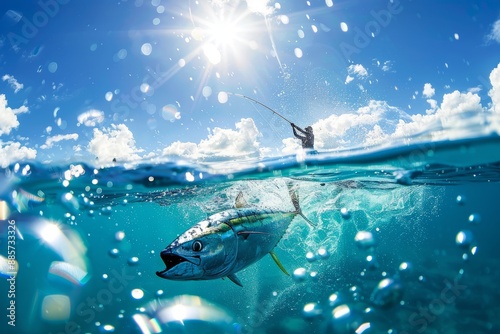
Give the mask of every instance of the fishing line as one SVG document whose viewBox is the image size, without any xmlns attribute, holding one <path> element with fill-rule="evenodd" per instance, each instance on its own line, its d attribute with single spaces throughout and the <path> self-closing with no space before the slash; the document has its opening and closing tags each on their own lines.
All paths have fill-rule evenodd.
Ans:
<svg viewBox="0 0 500 334">
<path fill-rule="evenodd" d="M 259 101 L 244 95 L 240 94 L 227 92 L 227 94 L 236 96 L 242 98 L 247 99 L 264 107 L 283 119 L 284 120 L 290 124 L 292 124 L 292 122 L 279 113 L 274 110 L 266 105 Z"/>
</svg>

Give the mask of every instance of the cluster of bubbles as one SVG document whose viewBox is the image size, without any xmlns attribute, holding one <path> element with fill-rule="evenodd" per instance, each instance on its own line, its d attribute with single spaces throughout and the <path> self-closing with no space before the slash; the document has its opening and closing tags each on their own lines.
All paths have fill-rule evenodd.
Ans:
<svg viewBox="0 0 500 334">
<path fill-rule="evenodd" d="M 405 286 L 414 276 L 414 271 L 412 263 L 407 261 L 400 263 L 394 275 L 389 276 L 386 272 L 382 272 L 382 278 L 370 290 L 363 292 L 364 288 L 355 285 L 350 287 L 348 291 L 332 293 L 326 301 L 312 302 L 307 303 L 303 306 L 302 313 L 303 318 L 308 321 L 314 321 L 318 320 L 322 322 L 324 333 L 370 333 L 374 332 L 395 333 L 395 329 L 390 329 L 391 325 L 384 320 L 387 316 L 382 313 L 399 305 L 405 305 L 404 296 Z M 473 232 L 474 226 L 481 223 L 482 219 L 481 215 L 477 213 L 470 213 L 467 218 L 470 227 L 459 231 L 454 238 L 458 248 L 464 252 L 462 257 L 464 261 L 476 253 L 477 247 Z M 357 248 L 367 253 L 366 260 L 368 264 L 368 269 L 378 269 L 378 265 L 375 260 L 375 251 L 377 243 L 373 233 L 369 231 L 358 231 L 354 239 Z M 307 271 L 303 268 L 298 268 L 294 273 L 294 279 L 298 282 L 306 281 Z M 464 195 L 459 195 L 456 199 L 457 205 L 464 206 L 466 202 Z M 310 252 L 305 257 L 310 262 L 315 261 L 318 255 Z M 418 278 L 418 282 L 422 283 L 427 280 L 421 274 Z M 347 209 L 342 216 L 346 219 Z M 460 269 L 458 278 L 464 272 Z M 362 277 L 366 272 L 361 272 Z"/>
<path fill-rule="evenodd" d="M 318 271 L 309 271 L 305 268 L 301 267 L 294 270 L 292 277 L 294 281 L 298 283 L 306 281 L 307 277 L 308 277 L 314 281 L 318 279 Z M 310 264 L 318 260 L 325 260 L 329 258 L 330 254 L 328 250 L 322 247 L 315 252 L 306 252 L 306 259 Z"/>
<path fill-rule="evenodd" d="M 363 287 L 354 285 L 344 292 L 337 292 L 330 295 L 327 301 L 319 302 L 310 302 L 305 304 L 302 310 L 302 315 L 305 320 L 310 321 L 320 320 L 323 324 L 324 333 L 365 333 L 378 332 L 383 321 L 379 321 L 383 316 L 378 313 L 404 303 L 403 298 L 404 287 L 402 280 L 413 270 L 410 262 L 402 262 L 393 277 L 388 277 L 386 272 L 382 272 L 382 278 L 371 289 L 371 293 L 363 293 Z M 379 268 L 375 264 L 375 257 L 374 253 L 377 243 L 372 232 L 368 231 L 358 231 L 354 238 L 355 245 L 363 252 L 367 253 L 366 259 L 370 269 Z M 309 263 L 319 259 L 328 259 L 330 254 L 322 247 L 316 253 L 308 252 L 305 257 Z M 297 268 L 292 277 L 298 282 L 304 282 L 307 276 L 306 268 Z M 349 219 L 350 215 L 347 209 L 342 209 L 342 215 L 344 219 Z M 392 333 L 392 329 L 383 329 L 387 333 Z"/>
<path fill-rule="evenodd" d="M 468 221 L 472 228 L 460 230 L 455 237 L 455 242 L 459 249 L 463 251 L 462 258 L 465 261 L 469 260 L 470 255 L 475 255 L 477 251 L 477 247 L 475 238 L 472 230 L 474 226 L 480 224 L 482 219 L 480 214 L 476 213 L 473 213 L 468 216 Z M 466 202 L 466 198 L 462 195 L 457 195 L 456 201 L 459 206 L 465 206 Z"/>
</svg>

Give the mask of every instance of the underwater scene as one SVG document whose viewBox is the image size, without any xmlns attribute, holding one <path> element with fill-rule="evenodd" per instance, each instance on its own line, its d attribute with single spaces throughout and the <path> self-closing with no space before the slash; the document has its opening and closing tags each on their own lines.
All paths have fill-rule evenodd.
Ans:
<svg viewBox="0 0 500 334">
<path fill-rule="evenodd" d="M 17 164 L 2 171 L 3 193 L 10 199 L 3 203 L 3 214 L 14 208 L 2 225 L 2 247 L 11 251 L 2 258 L 2 289 L 15 293 L 15 330 L 22 333 L 305 333 L 496 333 L 499 329 L 500 294 L 497 288 L 500 271 L 498 256 L 498 211 L 500 136 L 490 136 L 477 139 L 436 143 L 427 142 L 394 149 L 339 156 L 311 154 L 298 161 L 296 155 L 259 163 L 247 170 L 225 174 L 214 174 L 208 170 L 183 164 L 142 165 L 132 169 L 117 167 L 98 169 L 82 164 L 54 167 L 32 164 Z M 176 278 L 162 279 L 159 274 L 167 268 L 173 271 L 182 265 L 164 256 L 163 251 L 176 238 L 197 223 L 224 212 L 240 210 L 239 218 L 275 212 L 295 213 L 288 187 L 290 183 L 295 188 L 303 218 L 298 215 L 270 217 L 286 227 L 264 231 L 250 218 L 245 218 L 249 233 L 231 234 L 215 242 L 229 259 L 228 263 L 217 261 L 217 248 L 199 255 L 201 263 L 193 261 L 195 267 L 203 267 L 207 276 L 189 277 L 196 270 L 180 268 Z M 282 269 L 268 255 L 237 272 L 237 278 L 208 278 L 210 266 L 229 271 L 235 257 L 265 246 L 272 241 L 271 247 Z M 211 241 L 195 234 L 186 262 L 197 254 L 195 243 L 208 249 Z M 241 193 L 247 208 L 234 209 Z M 2 298 L 2 310 L 9 310 L 9 299 Z M 264 224 L 264 218 L 257 218 L 257 223 Z M 239 224 L 232 218 L 233 229 Z"/>
<path fill-rule="evenodd" d="M 136 333 L 252 333 L 371 334 L 500 333 L 500 229 L 499 225 L 500 162 L 500 2 L 496 0 L 303 0 L 119 0 L 105 1 L 50 0 L 6 1 L 0 7 L 0 333 Z"/>
</svg>

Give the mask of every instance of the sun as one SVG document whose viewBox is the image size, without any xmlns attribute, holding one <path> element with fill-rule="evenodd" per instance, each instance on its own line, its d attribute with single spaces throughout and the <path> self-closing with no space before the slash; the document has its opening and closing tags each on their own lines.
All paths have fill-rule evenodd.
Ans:
<svg viewBox="0 0 500 334">
<path fill-rule="evenodd" d="M 162 31 L 167 34 L 173 34 L 184 41 L 181 48 L 176 49 L 182 52 L 181 58 L 168 72 L 161 80 L 167 80 L 189 64 L 191 69 L 197 70 L 195 75 L 198 88 L 192 99 L 197 100 L 210 81 L 221 81 L 220 78 L 225 78 L 224 83 L 234 80 L 249 82 L 258 82 L 255 72 L 255 64 L 274 58 L 278 59 L 270 28 L 272 11 L 263 12 L 267 8 L 263 5 L 258 6 L 254 4 L 267 4 L 269 0 L 211 0 L 209 1 L 189 1 L 186 8 L 178 14 L 173 11 L 177 16 L 182 18 L 181 24 L 172 29 Z M 206 99 L 210 94 L 203 94 Z M 269 45 L 271 40 L 271 50 Z"/>
<path fill-rule="evenodd" d="M 196 41 L 201 43 L 201 49 L 208 60 L 212 65 L 216 65 L 224 61 L 229 62 L 235 59 L 240 59 L 245 55 L 241 52 L 247 47 L 252 47 L 253 43 L 252 36 L 256 34 L 255 28 L 248 26 L 250 12 L 233 9 L 228 11 L 225 7 L 222 8 L 213 8 L 203 11 L 207 16 L 203 17 L 192 15 L 191 20 L 193 27 L 191 33 L 191 37 Z"/>
<path fill-rule="evenodd" d="M 235 22 L 223 19 L 219 19 L 211 24 L 208 28 L 207 31 L 210 40 L 214 42 L 216 45 L 223 46 L 232 45 L 236 41 L 238 34 L 239 27 Z"/>
</svg>

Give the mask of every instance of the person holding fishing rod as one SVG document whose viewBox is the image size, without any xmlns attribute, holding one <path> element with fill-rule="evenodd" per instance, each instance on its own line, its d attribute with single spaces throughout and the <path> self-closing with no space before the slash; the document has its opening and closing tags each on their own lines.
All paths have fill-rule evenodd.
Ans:
<svg viewBox="0 0 500 334">
<path fill-rule="evenodd" d="M 304 130 L 296 125 L 280 114 L 266 105 L 254 99 L 247 96 L 241 94 L 231 93 L 233 95 L 250 100 L 264 107 L 283 119 L 289 123 L 292 127 L 293 133 L 295 137 L 301 140 L 303 149 L 314 149 L 314 137 L 313 130 L 311 126 L 307 126 Z M 303 134 L 298 134 L 296 130 Z"/>
<path fill-rule="evenodd" d="M 304 130 L 297 126 L 293 123 L 290 123 L 292 127 L 293 133 L 296 138 L 300 139 L 302 143 L 302 147 L 305 149 L 314 149 L 314 137 L 313 130 L 311 126 L 307 126 Z M 304 135 L 298 134 L 296 130 L 297 130 Z"/>
</svg>

